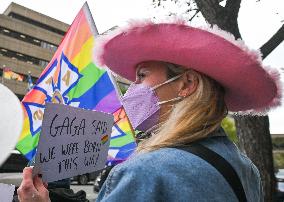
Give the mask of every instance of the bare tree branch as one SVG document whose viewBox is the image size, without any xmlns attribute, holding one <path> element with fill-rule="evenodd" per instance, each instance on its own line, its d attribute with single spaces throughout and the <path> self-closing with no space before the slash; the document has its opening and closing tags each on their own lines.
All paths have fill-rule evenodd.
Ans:
<svg viewBox="0 0 284 202">
<path fill-rule="evenodd" d="M 197 9 L 195 13 L 189 20 L 190 21 L 192 21 L 195 16 L 201 11 Z"/>
<path fill-rule="evenodd" d="M 207 22 L 210 24 L 216 24 L 216 17 L 218 12 L 220 12 L 221 6 L 220 6 L 218 1 L 208 0 L 195 0 L 197 6 L 200 10 L 202 14 L 206 20 L 210 20 Z"/>
<path fill-rule="evenodd" d="M 195 0 L 196 3 L 198 8 L 199 9 L 206 20 L 210 25 L 218 25 L 221 29 L 231 33 L 234 34 L 235 38 L 241 38 L 241 37 L 238 26 L 237 19 L 239 9 L 241 0 L 235 0 L 235 2 L 232 1 L 234 0 L 228 0 L 227 8 L 219 5 L 220 0 Z M 230 11 L 231 9 L 234 13 L 232 15 Z"/>
<path fill-rule="evenodd" d="M 261 54 L 262 52 L 262 57 L 263 59 L 267 57 L 280 43 L 284 41 L 284 23 L 279 30 L 260 48 Z"/>
<path fill-rule="evenodd" d="M 218 4 L 222 1 L 218 0 L 210 0 L 207 2 L 210 2 L 212 6 L 221 6 Z"/>
<path fill-rule="evenodd" d="M 225 8 L 227 11 L 230 16 L 231 14 L 231 17 L 235 17 L 237 18 L 239 12 L 241 1 L 242 0 L 227 0 Z"/>
</svg>

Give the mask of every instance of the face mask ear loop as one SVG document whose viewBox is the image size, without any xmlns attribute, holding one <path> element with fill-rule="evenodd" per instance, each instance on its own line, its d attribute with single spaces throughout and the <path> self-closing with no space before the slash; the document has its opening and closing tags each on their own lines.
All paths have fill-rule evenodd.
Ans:
<svg viewBox="0 0 284 202">
<path fill-rule="evenodd" d="M 177 97 L 169 100 L 158 102 L 159 105 L 161 105 L 169 102 L 178 101 L 183 99 L 183 97 Z"/>
<path fill-rule="evenodd" d="M 183 73 L 181 74 L 176 76 L 164 82 L 153 87 L 151 88 L 154 90 L 162 86 L 163 85 L 164 85 L 173 81 L 179 78 L 183 75 Z"/>
</svg>

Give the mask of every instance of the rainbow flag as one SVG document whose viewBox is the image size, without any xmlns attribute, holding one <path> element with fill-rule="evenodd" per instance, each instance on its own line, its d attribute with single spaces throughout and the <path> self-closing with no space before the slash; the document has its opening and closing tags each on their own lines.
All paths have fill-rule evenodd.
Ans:
<svg viewBox="0 0 284 202">
<path fill-rule="evenodd" d="M 23 81 L 24 76 L 20 74 L 14 72 L 8 68 L 4 68 L 3 73 L 3 77 L 6 79 L 10 79 L 19 81 Z"/>
<path fill-rule="evenodd" d="M 108 138 L 109 140 L 108 135 L 104 135 L 101 139 L 103 145 L 104 144 L 108 141 Z"/>
<path fill-rule="evenodd" d="M 26 95 L 22 101 L 22 105 L 25 113 L 24 126 L 22 133 L 16 147 L 27 159 L 32 159 L 35 154 L 41 130 L 42 121 L 46 102 L 60 103 L 86 109 L 101 111 L 117 115 L 124 111 L 121 104 L 116 86 L 107 70 L 102 68 L 97 67 L 92 58 L 95 41 L 95 37 L 98 33 L 87 4 L 86 2 L 77 15 L 58 48 L 52 59 L 40 76 L 37 82 L 33 87 Z M 113 128 L 111 137 L 108 164 L 115 164 L 124 160 L 135 150 L 136 146 L 134 139 L 134 133 L 127 116 L 116 116 L 116 122 Z"/>
</svg>

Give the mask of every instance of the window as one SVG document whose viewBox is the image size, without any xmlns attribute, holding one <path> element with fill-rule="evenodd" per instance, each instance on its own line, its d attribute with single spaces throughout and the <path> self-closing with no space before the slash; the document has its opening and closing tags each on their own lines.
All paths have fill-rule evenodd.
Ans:
<svg viewBox="0 0 284 202">
<path fill-rule="evenodd" d="M 37 39 L 31 36 L 25 35 L 21 33 L 11 30 L 9 30 L 6 28 L 0 26 L 0 34 L 1 34 L 20 40 L 38 46 L 51 50 L 56 51 L 57 47 L 56 45 L 43 41 L 39 39 Z"/>
<path fill-rule="evenodd" d="M 49 64 L 48 63 L 47 61 L 40 60 L 39 63 L 40 66 L 45 67 Z"/>
<path fill-rule="evenodd" d="M 30 56 L 20 53 L 18 53 L 14 51 L 8 50 L 0 47 L 0 54 L 7 57 L 11 58 L 11 59 L 23 61 L 28 63 L 29 64 L 39 65 L 43 67 L 46 67 L 48 63 L 48 61 L 47 61 Z"/>
<path fill-rule="evenodd" d="M 56 51 L 57 48 L 58 47 L 54 45 L 44 41 L 41 41 L 41 47 L 42 47 L 49 50 Z"/>
<path fill-rule="evenodd" d="M 8 14 L 10 15 L 9 16 L 16 19 L 29 23 L 42 28 L 50 31 L 61 35 L 64 36 L 65 32 L 56 28 L 50 26 L 37 21 L 31 19 L 20 15 L 12 12 Z"/>
</svg>

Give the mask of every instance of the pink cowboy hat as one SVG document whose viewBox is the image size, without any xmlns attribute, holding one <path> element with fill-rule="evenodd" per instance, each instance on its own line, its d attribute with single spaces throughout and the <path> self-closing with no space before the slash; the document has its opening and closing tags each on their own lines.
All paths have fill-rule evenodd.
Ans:
<svg viewBox="0 0 284 202">
<path fill-rule="evenodd" d="M 134 81 L 136 68 L 137 64 L 144 61 L 163 61 L 173 63 L 193 69 L 206 75 L 212 78 L 221 84 L 225 89 L 225 101 L 229 111 L 239 114 L 264 115 L 273 107 L 279 106 L 281 102 L 280 76 L 278 71 L 263 66 L 261 60 L 261 54 L 257 51 L 250 50 L 241 40 L 236 41 L 233 36 L 216 28 L 208 29 L 191 27 L 181 20 L 173 23 L 160 23 L 156 24 L 150 21 L 140 23 L 133 23 L 125 29 L 121 29 L 111 34 L 104 35 L 97 38 L 96 47 L 94 51 L 96 60 L 98 65 L 104 65 L 111 69 L 112 71 L 129 80 Z"/>
</svg>

